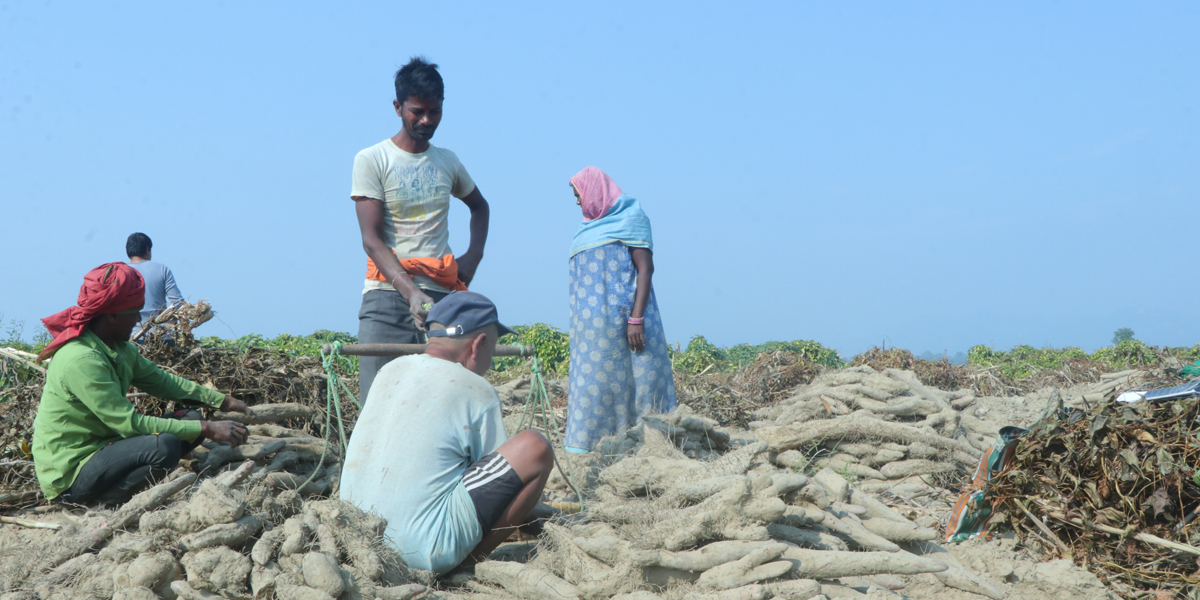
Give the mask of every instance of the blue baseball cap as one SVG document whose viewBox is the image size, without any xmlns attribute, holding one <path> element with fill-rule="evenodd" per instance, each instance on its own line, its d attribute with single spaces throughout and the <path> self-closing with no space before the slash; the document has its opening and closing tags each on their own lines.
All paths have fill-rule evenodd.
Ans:
<svg viewBox="0 0 1200 600">
<path fill-rule="evenodd" d="M 432 337 L 457 337 L 494 323 L 499 327 L 499 335 L 517 333 L 499 322 L 497 309 L 489 299 L 479 293 L 467 291 L 457 291 L 451 293 L 432 307 L 426 318 L 427 336 Z M 428 325 L 434 322 L 444 325 L 447 329 L 428 331 Z"/>
</svg>

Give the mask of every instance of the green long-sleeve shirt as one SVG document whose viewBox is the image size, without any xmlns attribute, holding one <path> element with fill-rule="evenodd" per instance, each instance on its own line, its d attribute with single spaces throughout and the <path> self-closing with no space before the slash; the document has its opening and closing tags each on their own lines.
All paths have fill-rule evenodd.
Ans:
<svg viewBox="0 0 1200 600">
<path fill-rule="evenodd" d="M 217 409 L 223 401 L 225 395 L 164 371 L 140 355 L 135 344 L 123 341 L 111 349 L 89 330 L 59 349 L 51 361 L 35 421 L 32 449 L 39 484 L 46 498 L 54 498 L 70 487 L 82 466 L 103 446 L 122 439 L 147 434 L 169 433 L 191 442 L 201 433 L 201 422 L 151 417 L 138 413 L 125 395 L 131 384 L 143 391 L 161 398 L 198 402 Z"/>
</svg>

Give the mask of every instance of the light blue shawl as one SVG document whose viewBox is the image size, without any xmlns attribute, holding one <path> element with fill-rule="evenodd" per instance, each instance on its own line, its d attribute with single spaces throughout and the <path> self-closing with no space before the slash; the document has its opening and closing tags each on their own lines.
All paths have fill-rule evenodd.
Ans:
<svg viewBox="0 0 1200 600">
<path fill-rule="evenodd" d="M 618 198 L 611 208 L 600 218 L 583 222 L 573 240 L 569 258 L 584 250 L 615 242 L 619 242 L 629 247 L 653 249 L 653 245 L 650 221 L 635 198 L 623 193 Z"/>
</svg>

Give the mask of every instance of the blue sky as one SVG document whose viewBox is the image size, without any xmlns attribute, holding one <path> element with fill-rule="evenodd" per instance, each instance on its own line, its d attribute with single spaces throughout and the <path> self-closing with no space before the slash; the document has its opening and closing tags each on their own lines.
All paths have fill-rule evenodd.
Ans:
<svg viewBox="0 0 1200 600">
<path fill-rule="evenodd" d="M 492 206 L 491 237 L 473 289 L 491 296 L 508 323 L 567 323 L 567 249 L 580 217 L 566 180 L 584 165 L 598 165 L 641 202 L 654 224 L 657 292 L 670 342 L 701 334 L 719 344 L 812 338 L 850 355 L 882 342 L 919 351 L 964 350 L 973 344 L 1100 347 L 1122 326 L 1156 346 L 1200 343 L 1193 250 L 1200 209 L 1200 5 L 1185 2 L 859 3 L 301 3 L 83 3 L 2 1 L 0 8 L 0 313 L 35 328 L 38 319 L 72 304 L 85 271 L 103 262 L 122 260 L 125 236 L 143 230 L 155 241 L 155 258 L 172 266 L 186 296 L 211 300 L 220 318 L 200 331 L 212 335 L 307 333 L 320 328 L 355 331 L 365 262 L 348 193 L 353 155 L 397 132 L 391 76 L 411 55 L 423 54 L 441 65 L 446 84 L 445 117 L 433 143 L 455 150 Z M 454 250 L 466 250 L 468 212 L 456 202 L 450 224 Z"/>
</svg>

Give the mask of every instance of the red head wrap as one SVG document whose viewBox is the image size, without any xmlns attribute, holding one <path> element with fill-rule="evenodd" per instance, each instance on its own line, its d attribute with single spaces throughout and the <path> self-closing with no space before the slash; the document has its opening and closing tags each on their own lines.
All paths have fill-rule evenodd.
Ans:
<svg viewBox="0 0 1200 600">
<path fill-rule="evenodd" d="M 78 297 L 77 305 L 41 320 L 54 339 L 38 356 L 39 361 L 49 358 L 63 345 L 70 340 L 80 336 L 94 317 L 105 314 L 113 314 L 141 307 L 144 303 L 144 280 L 137 270 L 123 263 L 115 262 L 99 266 L 87 273 Z"/>
</svg>

